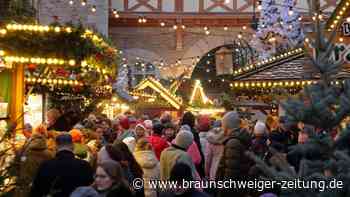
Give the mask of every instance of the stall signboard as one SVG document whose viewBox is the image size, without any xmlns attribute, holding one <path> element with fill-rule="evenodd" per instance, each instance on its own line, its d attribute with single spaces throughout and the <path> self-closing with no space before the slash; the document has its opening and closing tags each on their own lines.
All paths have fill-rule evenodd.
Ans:
<svg viewBox="0 0 350 197">
<path fill-rule="evenodd" d="M 333 54 L 333 58 L 337 64 L 338 63 L 350 64 L 350 44 L 344 43 L 336 43 L 335 49 Z"/>
<path fill-rule="evenodd" d="M 344 22 L 342 25 L 342 30 L 343 36 L 350 36 L 350 23 L 348 22 Z"/>
</svg>

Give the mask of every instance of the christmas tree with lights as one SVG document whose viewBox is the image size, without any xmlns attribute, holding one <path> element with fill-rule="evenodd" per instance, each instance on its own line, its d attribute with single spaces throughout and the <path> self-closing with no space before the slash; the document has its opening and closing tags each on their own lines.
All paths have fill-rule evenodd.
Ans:
<svg viewBox="0 0 350 197">
<path fill-rule="evenodd" d="M 286 112 L 287 122 L 305 125 L 303 132 L 307 132 L 309 136 L 309 140 L 305 143 L 292 146 L 288 152 L 287 157 L 273 149 L 270 149 L 274 156 L 270 160 L 268 164 L 260 159 L 252 153 L 247 153 L 256 163 L 256 165 L 263 173 L 264 178 L 280 181 L 288 181 L 301 180 L 308 183 L 308 187 L 301 188 L 282 188 L 277 192 L 279 197 L 350 197 L 350 124 L 342 129 L 341 124 L 350 114 L 350 80 L 340 81 L 337 78 L 337 74 L 341 68 L 342 64 L 335 63 L 331 57 L 335 47 L 334 40 L 338 28 L 334 28 L 330 34 L 325 33 L 327 29 L 320 16 L 321 12 L 319 0 L 308 0 L 310 11 L 310 16 L 314 16 L 314 28 L 315 38 L 310 42 L 310 46 L 313 51 L 309 56 L 315 68 L 319 73 L 320 79 L 316 84 L 310 85 L 305 88 L 298 98 L 291 98 L 284 103 L 282 105 Z M 316 184 L 323 184 L 324 187 L 315 187 L 310 188 L 311 181 Z M 336 138 L 332 137 L 333 130 L 340 130 Z M 341 184 L 341 187 L 334 187 L 334 182 Z M 291 165 L 291 159 L 294 159 L 294 165 Z"/>
<path fill-rule="evenodd" d="M 301 29 L 300 20 L 300 16 L 298 12 L 294 9 L 295 5 L 295 0 L 284 0 L 282 5 L 277 5 L 275 0 L 263 0 L 258 2 L 260 2 L 259 9 L 261 10 L 260 15 L 258 27 L 256 32 L 250 44 L 257 50 L 259 55 L 259 59 L 265 59 L 273 55 L 285 52 L 287 50 L 290 48 L 294 48 L 301 44 L 303 40 L 303 34 Z"/>
</svg>

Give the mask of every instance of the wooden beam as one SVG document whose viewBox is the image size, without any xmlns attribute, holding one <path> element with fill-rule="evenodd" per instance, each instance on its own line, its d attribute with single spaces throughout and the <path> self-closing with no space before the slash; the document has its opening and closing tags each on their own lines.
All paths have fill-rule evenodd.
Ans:
<svg viewBox="0 0 350 197">
<path fill-rule="evenodd" d="M 12 93 L 11 91 L 10 110 L 10 118 L 11 122 L 15 123 L 16 121 L 17 125 L 16 129 L 22 129 L 23 127 L 23 120 L 24 122 L 23 115 L 24 94 L 25 85 L 24 80 L 24 68 L 23 64 L 16 64 L 14 69 L 13 70 L 11 78 L 11 85 Z"/>
<path fill-rule="evenodd" d="M 204 0 L 199 0 L 199 12 L 201 13 L 205 12 L 204 5 Z"/>
<path fill-rule="evenodd" d="M 176 31 L 176 50 L 179 51 L 183 50 L 183 30 L 180 26 Z"/>
<path fill-rule="evenodd" d="M 128 0 L 124 0 L 124 10 L 127 11 L 128 11 L 129 5 L 129 4 Z"/>
<path fill-rule="evenodd" d="M 175 12 L 183 12 L 184 8 L 184 0 L 175 0 Z"/>
</svg>

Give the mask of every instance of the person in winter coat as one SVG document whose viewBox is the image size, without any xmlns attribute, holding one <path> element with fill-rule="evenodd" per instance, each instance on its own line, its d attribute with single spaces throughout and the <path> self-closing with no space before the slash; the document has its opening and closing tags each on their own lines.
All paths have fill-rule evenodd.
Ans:
<svg viewBox="0 0 350 197">
<path fill-rule="evenodd" d="M 198 178 L 198 174 L 196 170 L 195 166 L 191 158 L 187 152 L 187 150 L 193 142 L 193 137 L 192 133 L 186 130 L 180 130 L 175 139 L 175 142 L 169 147 L 162 152 L 160 160 L 160 165 L 161 169 L 160 170 L 161 180 L 169 180 L 170 176 L 170 173 L 172 169 L 175 165 L 177 163 L 184 163 L 191 167 L 192 175 L 193 178 L 194 176 L 197 180 Z"/>
<path fill-rule="evenodd" d="M 143 171 L 139 164 L 137 162 L 135 158 L 128 148 L 127 145 L 120 140 L 115 140 L 112 146 L 115 153 L 119 154 L 119 157 L 121 157 L 121 162 L 120 160 L 121 165 L 123 165 L 127 167 L 128 168 L 124 168 L 124 173 L 125 171 L 127 175 L 128 173 L 128 180 L 131 185 L 133 181 L 138 178 L 143 178 Z M 144 197 L 144 187 L 135 189 L 135 196 L 138 197 Z M 112 154 L 111 150 L 107 149 L 107 150 L 110 154 L 111 155 L 113 155 L 113 159 L 117 157 L 117 155 L 116 154 Z M 117 161 L 119 160 L 114 160 Z"/>
<path fill-rule="evenodd" d="M 223 154 L 221 159 L 219 165 L 216 176 L 216 180 L 226 180 L 230 179 L 235 180 L 249 180 L 248 174 L 250 169 L 253 164 L 251 160 L 244 154 L 248 150 L 251 143 L 250 135 L 245 131 L 240 128 L 240 118 L 238 112 L 232 111 L 225 114 L 222 121 L 222 128 L 224 131 L 225 138 L 223 142 L 224 148 Z M 222 189 L 218 190 L 217 197 L 228 197 L 237 196 L 244 197 L 249 191 L 242 189 Z"/>
<path fill-rule="evenodd" d="M 135 128 L 135 140 L 137 141 L 139 139 L 146 137 L 148 137 L 146 129 L 142 124 L 137 124 Z"/>
<path fill-rule="evenodd" d="M 126 196 L 130 197 L 134 196 L 133 192 L 130 189 L 127 181 L 124 179 L 121 165 L 117 162 L 113 161 L 108 161 L 102 163 L 98 165 L 96 172 L 95 178 L 94 187 L 98 192 L 100 197 L 107 197 Z"/>
<path fill-rule="evenodd" d="M 204 115 L 198 117 L 197 122 L 198 122 L 197 127 L 197 131 L 198 129 L 200 140 L 201 148 L 202 152 L 203 150 L 204 156 L 202 159 L 206 160 L 205 159 L 205 153 L 208 145 L 207 136 L 209 129 L 210 131 L 211 122 L 210 118 L 208 116 Z"/>
<path fill-rule="evenodd" d="M 267 138 L 267 131 L 266 127 L 264 123 L 260 121 L 257 121 L 255 126 L 254 129 L 254 137 L 252 141 L 252 145 L 251 147 L 252 151 L 260 158 L 264 160 L 267 155 L 268 151 Z"/>
<path fill-rule="evenodd" d="M 76 129 L 72 129 L 70 132 L 70 134 L 72 137 L 72 138 L 74 145 L 74 153 L 77 157 L 81 159 L 88 160 L 89 152 L 89 147 L 84 144 L 84 137 L 81 131 L 80 131 Z"/>
<path fill-rule="evenodd" d="M 135 137 L 133 132 L 130 128 L 130 123 L 128 117 L 124 116 L 126 117 L 121 117 L 120 121 L 119 122 L 119 123 L 121 127 L 120 132 L 119 130 L 120 134 L 119 132 L 117 139 L 122 140 L 123 140 L 128 137 Z"/>
<path fill-rule="evenodd" d="M 91 185 L 93 182 L 93 170 L 89 164 L 89 163 L 83 160 L 77 159 L 74 157 L 73 148 L 73 144 L 71 135 L 67 134 L 62 134 L 56 137 L 57 150 L 56 157 L 43 163 L 39 168 L 38 172 L 34 179 L 31 191 L 29 197 L 43 197 L 49 195 L 53 197 L 60 197 L 67 196 L 78 187 Z"/>
<path fill-rule="evenodd" d="M 223 153 L 224 145 L 223 147 L 222 142 L 224 138 L 224 133 L 222 129 L 220 128 L 214 128 L 208 132 L 207 139 L 208 143 L 205 154 L 205 171 L 206 177 L 207 177 L 211 180 L 215 180 L 218 166 Z"/>
<path fill-rule="evenodd" d="M 166 140 L 161 137 L 162 136 L 163 128 L 164 128 L 162 124 L 161 124 L 158 123 L 153 125 L 153 131 L 152 135 L 148 137 L 148 140 L 152 146 L 153 149 L 158 160 L 159 160 L 161 155 L 162 151 L 168 147 L 170 147 L 169 146 Z"/>
<path fill-rule="evenodd" d="M 182 163 L 176 163 L 172 170 L 171 171 L 170 176 L 170 180 L 172 181 L 176 181 L 179 185 L 183 185 L 183 181 L 189 182 L 194 180 L 192 175 L 191 168 L 191 167 L 186 164 Z M 168 191 L 160 193 L 160 197 L 210 197 L 207 194 L 197 190 L 194 188 L 185 188 L 179 187 L 175 189 L 173 188 L 168 189 Z"/>
<path fill-rule="evenodd" d="M 170 146 L 171 144 L 171 142 L 175 139 L 176 135 L 176 128 L 174 124 L 170 122 L 171 123 L 168 123 L 164 124 L 163 134 L 163 138 L 167 141 Z"/>
<path fill-rule="evenodd" d="M 145 185 L 145 197 L 157 197 L 157 192 L 156 190 L 151 188 L 151 187 L 148 183 L 149 180 L 159 180 L 160 176 L 160 167 L 159 162 L 154 153 L 152 149 L 152 147 L 146 138 L 142 138 L 137 141 L 137 142 L 134 154 L 134 156 L 136 160 L 141 167 L 143 171 L 143 178 Z"/>
<path fill-rule="evenodd" d="M 187 154 L 188 153 L 192 160 L 195 165 L 196 166 L 201 164 L 202 160 L 202 158 L 200 154 L 199 149 L 196 143 L 193 140 L 193 143 L 191 144 L 187 150 Z M 190 132 L 191 132 L 191 130 L 189 126 L 188 125 L 184 125 L 182 126 L 181 126 L 180 130 L 186 130 Z M 175 139 L 174 139 L 172 143 L 175 143 Z"/>
<path fill-rule="evenodd" d="M 46 138 L 43 136 L 38 134 L 34 134 L 24 146 L 24 149 L 22 155 L 19 155 L 21 160 L 21 165 L 20 165 L 18 181 L 19 185 L 17 185 L 16 192 L 17 197 L 23 196 L 27 196 L 30 191 L 30 186 L 32 183 L 35 175 L 36 175 L 39 168 L 42 163 L 49 160 L 53 158 L 53 153 L 49 151 L 46 142 Z"/>
<path fill-rule="evenodd" d="M 186 112 L 183 116 L 182 120 L 181 121 L 181 125 L 188 125 L 191 129 L 191 131 L 194 137 L 194 142 L 196 143 L 200 153 L 201 159 L 202 157 L 201 163 L 196 165 L 196 168 L 200 176 L 203 177 L 205 176 L 204 169 L 204 156 L 203 152 L 201 148 L 200 138 L 198 133 L 196 129 L 195 128 L 195 116 L 190 112 Z"/>
</svg>

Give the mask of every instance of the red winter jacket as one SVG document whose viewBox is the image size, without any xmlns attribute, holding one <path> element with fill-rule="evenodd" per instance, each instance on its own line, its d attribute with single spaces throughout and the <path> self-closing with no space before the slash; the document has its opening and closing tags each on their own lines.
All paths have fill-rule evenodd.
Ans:
<svg viewBox="0 0 350 197">
<path fill-rule="evenodd" d="M 163 150 L 167 148 L 169 146 L 166 140 L 164 139 L 160 136 L 156 135 L 153 135 L 148 137 L 149 142 L 152 146 L 156 156 L 158 160 L 160 160 L 160 156 Z"/>
</svg>

